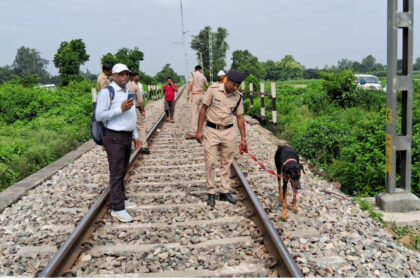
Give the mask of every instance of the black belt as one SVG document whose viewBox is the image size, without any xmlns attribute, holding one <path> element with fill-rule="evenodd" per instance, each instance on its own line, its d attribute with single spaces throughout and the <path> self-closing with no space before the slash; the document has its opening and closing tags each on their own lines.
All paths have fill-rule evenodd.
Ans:
<svg viewBox="0 0 420 280">
<path fill-rule="evenodd" d="M 207 126 L 215 129 L 222 130 L 227 129 L 233 127 L 233 124 L 225 125 L 227 126 L 221 125 L 219 125 L 209 121 L 207 121 Z"/>
<path fill-rule="evenodd" d="M 114 133 L 121 133 L 125 134 L 132 135 L 133 131 L 117 131 L 106 128 L 105 127 L 105 131 L 108 131 Z"/>
</svg>

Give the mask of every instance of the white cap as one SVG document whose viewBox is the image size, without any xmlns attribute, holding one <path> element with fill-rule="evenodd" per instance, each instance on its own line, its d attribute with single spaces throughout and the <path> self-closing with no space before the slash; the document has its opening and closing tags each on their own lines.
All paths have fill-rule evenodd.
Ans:
<svg viewBox="0 0 420 280">
<path fill-rule="evenodd" d="M 112 68 L 112 72 L 113 74 L 116 73 L 120 73 L 124 71 L 126 71 L 131 72 L 126 65 L 121 63 L 119 63 L 115 64 Z"/>
<path fill-rule="evenodd" d="M 218 76 L 226 76 L 226 73 L 222 70 L 220 70 L 217 75 Z"/>
</svg>

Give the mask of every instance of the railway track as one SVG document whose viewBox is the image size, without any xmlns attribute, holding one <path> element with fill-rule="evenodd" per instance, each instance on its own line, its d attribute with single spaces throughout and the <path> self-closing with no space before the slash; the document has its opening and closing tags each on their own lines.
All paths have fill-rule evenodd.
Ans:
<svg viewBox="0 0 420 280">
<path fill-rule="evenodd" d="M 232 189 L 239 202 L 234 206 L 227 202 L 217 201 L 214 210 L 206 205 L 206 192 L 203 147 L 195 141 L 185 140 L 185 133 L 189 126 L 188 105 L 182 97 L 176 104 L 175 123 L 162 123 L 163 115 L 148 134 L 151 155 L 132 155 L 126 181 L 127 196 L 138 205 L 135 209 L 128 210 L 135 220 L 131 223 L 121 223 L 112 218 L 106 204 L 109 194 L 108 190 L 104 191 L 46 267 L 38 276 L 44 277 L 63 276 L 94 277 L 219 277 L 242 276 L 264 277 L 269 276 L 298 277 L 302 276 L 241 171 L 237 164 L 233 163 Z"/>
</svg>

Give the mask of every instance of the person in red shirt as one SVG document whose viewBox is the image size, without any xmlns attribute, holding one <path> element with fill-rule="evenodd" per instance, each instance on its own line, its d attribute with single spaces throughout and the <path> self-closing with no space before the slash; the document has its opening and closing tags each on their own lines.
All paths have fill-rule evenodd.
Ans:
<svg viewBox="0 0 420 280">
<path fill-rule="evenodd" d="M 175 100 L 175 94 L 178 90 L 178 89 L 176 85 L 173 81 L 171 77 L 167 77 L 167 82 L 163 88 L 164 94 L 165 95 L 164 108 L 166 115 L 166 116 L 165 120 L 173 123 L 174 121 Z"/>
</svg>

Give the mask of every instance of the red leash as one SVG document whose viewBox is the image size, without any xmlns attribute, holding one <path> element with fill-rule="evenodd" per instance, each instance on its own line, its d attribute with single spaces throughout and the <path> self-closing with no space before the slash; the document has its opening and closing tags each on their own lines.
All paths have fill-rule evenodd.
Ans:
<svg viewBox="0 0 420 280">
<path fill-rule="evenodd" d="M 261 168 L 265 170 L 270 174 L 275 176 L 279 178 L 281 178 L 281 175 L 276 173 L 276 172 L 270 169 L 267 169 L 263 163 L 257 160 L 257 159 L 254 155 L 250 154 L 248 150 L 244 150 L 242 146 L 240 146 L 239 149 L 240 154 L 242 155 L 244 153 L 248 154 L 249 157 L 256 162 L 260 167 Z"/>
</svg>

